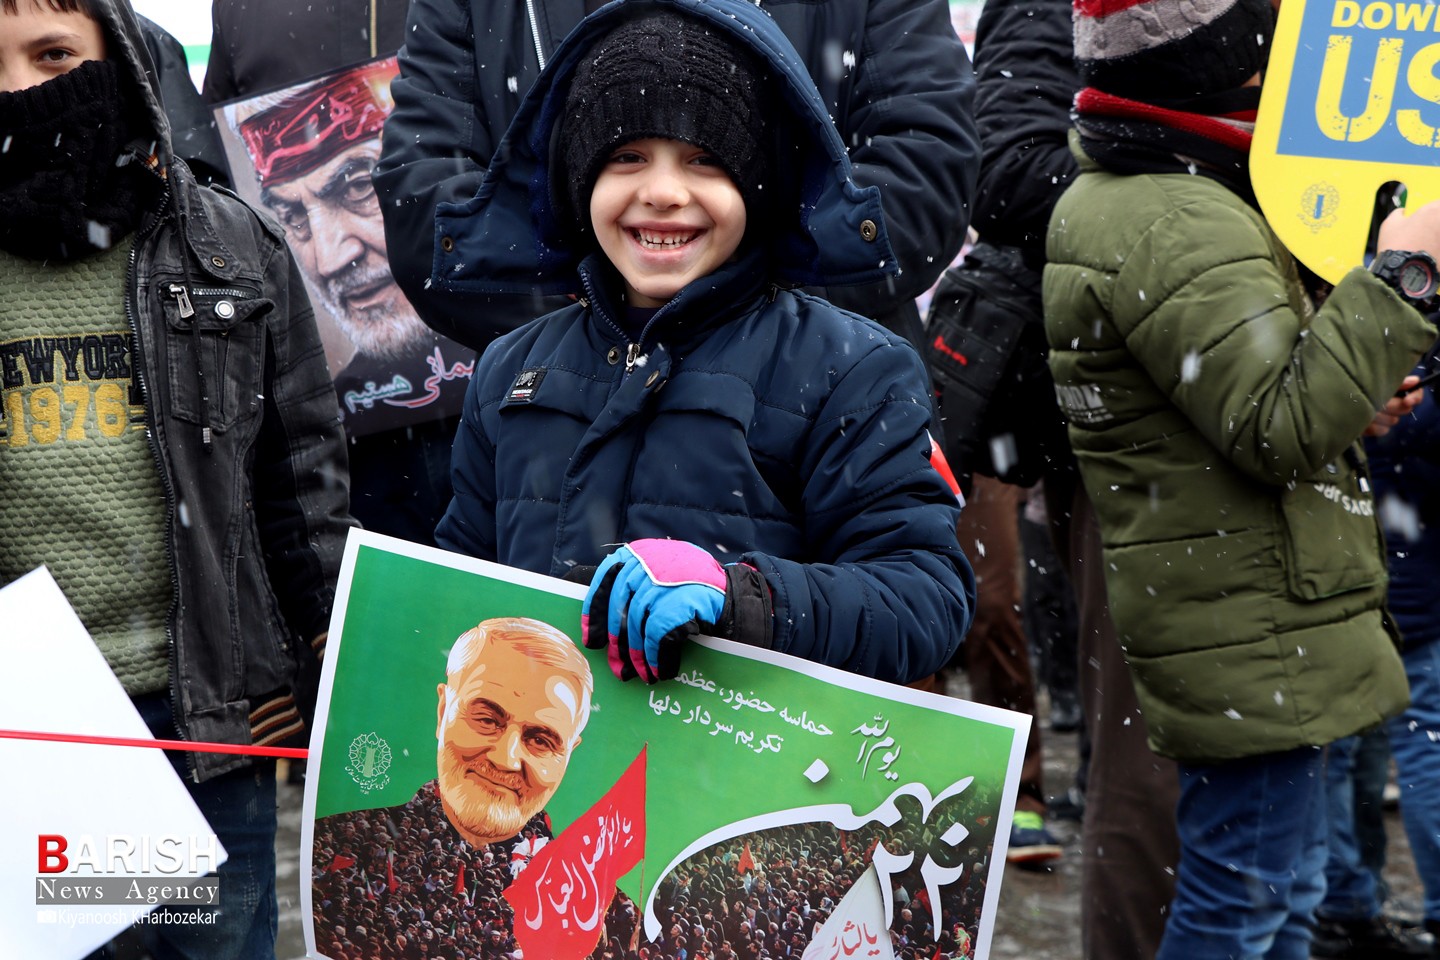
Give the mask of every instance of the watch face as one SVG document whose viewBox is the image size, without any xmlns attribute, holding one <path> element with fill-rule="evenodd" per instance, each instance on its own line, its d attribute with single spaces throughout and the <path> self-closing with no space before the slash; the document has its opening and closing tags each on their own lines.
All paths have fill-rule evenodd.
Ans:
<svg viewBox="0 0 1440 960">
<path fill-rule="evenodd" d="M 1415 299 L 1423 298 L 1434 292 L 1436 280 L 1433 270 L 1424 261 L 1414 258 L 1408 258 L 1400 267 L 1398 274 L 1399 285 L 1406 295 Z"/>
</svg>

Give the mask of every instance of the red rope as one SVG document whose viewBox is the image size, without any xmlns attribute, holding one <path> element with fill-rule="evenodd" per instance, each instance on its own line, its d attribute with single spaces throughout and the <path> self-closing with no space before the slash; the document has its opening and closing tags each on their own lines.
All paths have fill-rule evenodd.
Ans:
<svg viewBox="0 0 1440 960">
<path fill-rule="evenodd" d="M 229 744 L 207 742 L 52 733 L 0 729 L 0 739 L 15 739 L 153 748 L 198 752 L 236 754 L 303 759 L 308 758 L 308 750 L 303 748 Z"/>
</svg>

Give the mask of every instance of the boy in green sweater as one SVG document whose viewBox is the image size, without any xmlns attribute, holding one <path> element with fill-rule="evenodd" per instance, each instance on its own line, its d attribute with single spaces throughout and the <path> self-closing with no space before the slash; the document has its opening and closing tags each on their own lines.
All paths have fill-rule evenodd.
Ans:
<svg viewBox="0 0 1440 960">
<path fill-rule="evenodd" d="M 314 664 L 327 627 L 348 517 L 345 453 L 333 392 L 308 301 L 279 229 L 230 195 L 200 185 L 173 152 L 148 55 L 128 0 L 0 0 L 0 358 L 0 584 L 47 565 L 155 735 L 226 744 L 272 744 L 303 729 L 296 685 L 300 663 Z M 145 926 L 156 956 L 272 957 L 275 932 L 273 762 L 201 750 L 171 756 L 230 857 L 220 872 L 220 906 L 203 924 Z"/>
</svg>

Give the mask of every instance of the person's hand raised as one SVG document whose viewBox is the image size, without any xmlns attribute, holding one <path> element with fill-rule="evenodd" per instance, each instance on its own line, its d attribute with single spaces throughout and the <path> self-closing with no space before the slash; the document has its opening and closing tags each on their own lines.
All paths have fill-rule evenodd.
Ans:
<svg viewBox="0 0 1440 960">
<path fill-rule="evenodd" d="M 1403 209 L 1395 209 L 1382 221 L 1377 238 L 1377 255 L 1387 250 L 1425 252 L 1436 258 L 1440 251 L 1440 199 L 1426 204 L 1409 213 Z"/>
</svg>

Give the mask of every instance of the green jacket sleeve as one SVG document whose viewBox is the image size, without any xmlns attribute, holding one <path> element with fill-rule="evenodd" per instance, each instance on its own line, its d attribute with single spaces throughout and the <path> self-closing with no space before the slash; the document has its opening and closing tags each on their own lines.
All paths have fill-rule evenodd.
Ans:
<svg viewBox="0 0 1440 960">
<path fill-rule="evenodd" d="M 1436 338 L 1436 328 L 1367 271 L 1357 267 L 1341 281 L 1318 312 L 1311 314 L 1289 255 L 1255 211 L 1193 202 L 1171 209 L 1144 232 L 1117 275 L 1113 290 L 1113 316 L 1130 349 L 1154 381 L 1206 439 L 1242 472 L 1264 483 L 1281 484 L 1314 475 L 1360 437 L 1374 415 Z"/>
</svg>

